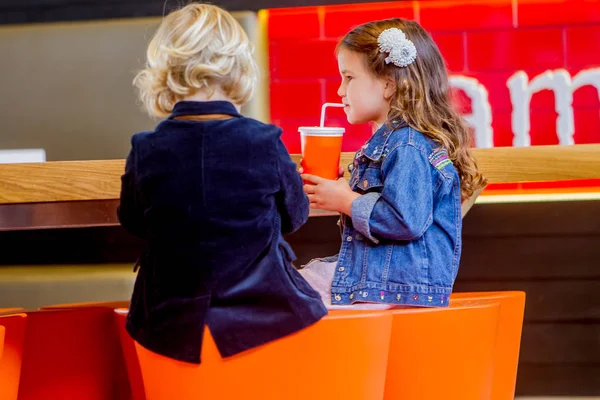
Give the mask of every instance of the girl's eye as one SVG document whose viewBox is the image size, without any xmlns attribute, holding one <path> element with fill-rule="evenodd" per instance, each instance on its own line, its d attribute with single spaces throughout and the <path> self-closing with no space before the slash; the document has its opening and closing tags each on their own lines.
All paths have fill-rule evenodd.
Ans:
<svg viewBox="0 0 600 400">
<path fill-rule="evenodd" d="M 346 78 L 349 82 L 350 81 L 354 78 L 351 76 L 346 76 Z"/>
</svg>

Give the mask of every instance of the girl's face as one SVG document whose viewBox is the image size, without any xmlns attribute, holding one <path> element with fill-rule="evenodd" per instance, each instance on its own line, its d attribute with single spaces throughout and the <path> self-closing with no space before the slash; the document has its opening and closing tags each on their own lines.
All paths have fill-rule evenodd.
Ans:
<svg viewBox="0 0 600 400">
<path fill-rule="evenodd" d="M 373 121 L 379 126 L 383 125 L 387 119 L 387 116 L 390 109 L 390 100 L 396 88 L 395 84 L 391 79 L 379 78 L 375 76 L 372 72 L 368 70 L 366 63 L 361 54 L 350 51 L 342 47 L 339 51 L 337 57 L 339 70 L 342 78 L 342 81 L 337 93 L 342 98 L 342 102 L 347 106 L 344 109 L 349 123 L 354 124 L 360 124 Z"/>
</svg>

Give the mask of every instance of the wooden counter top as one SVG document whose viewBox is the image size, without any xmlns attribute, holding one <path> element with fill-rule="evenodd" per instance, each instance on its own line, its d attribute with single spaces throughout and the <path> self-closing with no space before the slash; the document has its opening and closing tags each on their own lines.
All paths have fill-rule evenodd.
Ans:
<svg viewBox="0 0 600 400">
<path fill-rule="evenodd" d="M 124 160 L 74 161 L 0 165 L 0 230 L 57 228 L 62 227 L 101 226 L 118 224 L 115 213 L 120 193 L 120 177 L 124 169 Z M 600 178 L 600 144 L 566 146 L 539 146 L 523 148 L 510 147 L 486 149 L 473 149 L 480 168 L 491 183 L 571 180 Z M 346 166 L 352 161 L 354 153 L 342 153 L 341 165 Z M 328 215 L 332 213 L 311 211 L 311 216 Z M 300 155 L 292 155 L 293 160 L 299 163 Z"/>
</svg>

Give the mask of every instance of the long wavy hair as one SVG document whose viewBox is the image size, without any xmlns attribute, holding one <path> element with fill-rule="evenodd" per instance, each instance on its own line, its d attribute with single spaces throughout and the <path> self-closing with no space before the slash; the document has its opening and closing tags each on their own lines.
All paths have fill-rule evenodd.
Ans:
<svg viewBox="0 0 600 400">
<path fill-rule="evenodd" d="M 478 169 L 476 161 L 471 152 L 472 136 L 464 119 L 451 105 L 447 68 L 441 53 L 429 34 L 415 21 L 394 18 L 366 23 L 355 28 L 343 37 L 338 44 L 336 53 L 342 48 L 362 55 L 368 68 L 376 77 L 391 78 L 397 83 L 397 89 L 390 102 L 391 107 L 387 120 L 392 126 L 394 121 L 402 120 L 414 129 L 423 133 L 432 139 L 446 150 L 456 169 L 460 178 L 462 199 L 467 199 L 477 190 L 485 186 L 487 181 Z M 388 64 L 384 61 L 388 54 L 380 52 L 377 41 L 380 34 L 388 28 L 400 28 L 409 40 L 413 41 L 417 51 L 416 61 L 406 67 L 397 67 L 392 63 Z"/>
</svg>

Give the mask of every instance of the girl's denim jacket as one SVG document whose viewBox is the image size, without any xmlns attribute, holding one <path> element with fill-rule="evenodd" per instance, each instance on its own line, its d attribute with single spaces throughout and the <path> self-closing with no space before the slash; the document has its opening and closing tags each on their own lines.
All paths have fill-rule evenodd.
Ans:
<svg viewBox="0 0 600 400">
<path fill-rule="evenodd" d="M 351 171 L 350 184 L 353 191 L 362 194 L 352 203 L 352 218 L 342 214 L 342 246 L 339 254 L 329 261 L 338 260 L 332 286 L 332 304 L 351 304 L 358 301 L 424 306 L 447 306 L 454 281 L 456 277 L 461 253 L 461 196 L 459 176 L 446 151 L 423 134 L 409 127 L 393 130 L 383 125 L 356 154 L 354 161 L 349 167 Z"/>
</svg>

